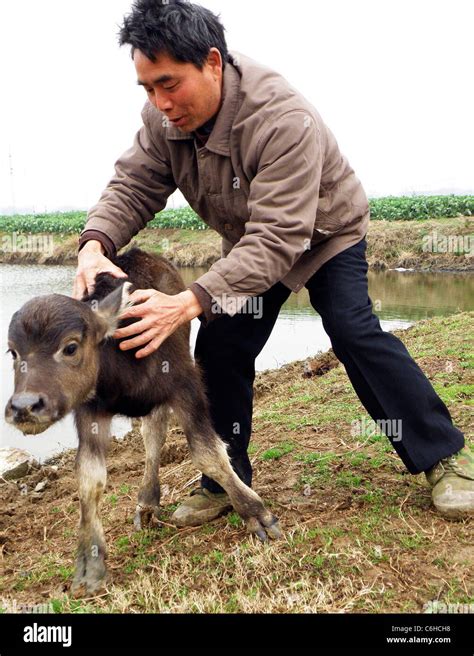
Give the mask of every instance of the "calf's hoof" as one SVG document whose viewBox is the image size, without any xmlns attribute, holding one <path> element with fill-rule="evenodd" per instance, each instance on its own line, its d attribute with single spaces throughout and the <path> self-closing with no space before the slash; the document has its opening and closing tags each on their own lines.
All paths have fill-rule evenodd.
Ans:
<svg viewBox="0 0 474 656">
<path fill-rule="evenodd" d="M 151 527 L 153 523 L 153 516 L 159 521 L 159 506 L 147 506 L 138 504 L 136 508 L 134 519 L 134 527 L 137 532 Z"/>
<path fill-rule="evenodd" d="M 83 555 L 77 559 L 75 574 L 71 588 L 71 595 L 76 598 L 94 597 L 102 593 L 106 590 L 107 576 L 107 570 L 103 556 L 85 558 Z"/>
<path fill-rule="evenodd" d="M 255 535 L 261 542 L 266 542 L 268 538 L 276 540 L 282 538 L 282 532 L 279 523 L 278 518 L 267 510 L 256 516 L 250 518 L 245 521 L 247 531 L 250 533 Z"/>
<path fill-rule="evenodd" d="M 105 579 L 93 581 L 75 580 L 71 587 L 71 596 L 76 599 L 81 599 L 95 597 L 106 592 L 107 577 L 103 577 Z"/>
</svg>

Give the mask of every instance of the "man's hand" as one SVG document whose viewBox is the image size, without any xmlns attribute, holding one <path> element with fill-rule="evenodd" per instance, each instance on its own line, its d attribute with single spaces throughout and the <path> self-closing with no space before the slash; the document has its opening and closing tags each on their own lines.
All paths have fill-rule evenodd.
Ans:
<svg viewBox="0 0 474 656">
<path fill-rule="evenodd" d="M 138 290 L 129 297 L 132 303 L 139 304 L 123 313 L 119 319 L 142 319 L 128 327 L 116 331 L 113 339 L 121 339 L 138 335 L 135 338 L 121 343 L 120 348 L 124 351 L 146 346 L 141 350 L 135 355 L 139 359 L 147 357 L 158 350 L 162 343 L 182 325 L 191 321 L 202 313 L 202 308 L 196 296 L 189 290 L 174 296 L 169 296 L 156 290 Z"/>
<path fill-rule="evenodd" d="M 73 294 L 73 298 L 80 301 L 86 292 L 91 293 L 93 292 L 96 276 L 100 273 L 109 273 L 117 278 L 128 278 L 127 274 L 117 267 L 109 260 L 105 257 L 103 248 L 101 243 L 97 241 L 88 241 L 79 253 L 78 262 L 78 268 L 74 283 Z"/>
</svg>

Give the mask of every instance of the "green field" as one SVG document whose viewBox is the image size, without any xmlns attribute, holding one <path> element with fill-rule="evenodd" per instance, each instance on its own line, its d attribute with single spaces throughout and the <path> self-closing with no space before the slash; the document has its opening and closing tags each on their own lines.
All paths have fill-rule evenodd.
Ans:
<svg viewBox="0 0 474 656">
<path fill-rule="evenodd" d="M 452 196 L 431 196 L 389 197 L 370 200 L 371 217 L 374 221 L 379 220 L 394 221 L 398 220 L 413 221 L 442 218 L 453 218 L 461 216 L 469 217 L 474 215 L 474 196 Z M 0 216 L 0 231 L 5 232 L 11 231 L 34 234 L 41 233 L 78 234 L 84 229 L 87 217 L 87 212 L 69 212 L 48 214 Z M 185 207 L 174 210 L 166 210 L 158 214 L 147 226 L 148 228 L 167 229 L 208 230 L 207 226 L 190 207 Z"/>
</svg>

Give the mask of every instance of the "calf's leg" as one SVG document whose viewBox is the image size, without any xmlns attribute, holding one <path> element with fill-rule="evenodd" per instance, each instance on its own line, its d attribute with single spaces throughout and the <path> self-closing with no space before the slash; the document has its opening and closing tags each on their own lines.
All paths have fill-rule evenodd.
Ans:
<svg viewBox="0 0 474 656">
<path fill-rule="evenodd" d="M 161 451 L 166 439 L 169 420 L 169 410 L 168 406 L 163 405 L 156 408 L 146 417 L 142 421 L 141 430 L 146 452 L 145 472 L 139 492 L 134 524 L 136 530 L 138 531 L 150 525 L 153 514 L 158 519 L 160 499 L 159 471 Z"/>
<path fill-rule="evenodd" d="M 76 471 L 79 487 L 80 511 L 79 539 L 74 580 L 71 589 L 74 596 L 92 596 L 98 594 L 105 586 L 107 571 L 105 563 L 106 555 L 106 546 L 104 533 L 99 514 L 99 506 L 106 484 L 106 454 L 110 436 L 111 415 L 97 414 L 85 408 L 80 408 L 74 413 L 79 440 L 79 445 L 76 460 Z"/>
<path fill-rule="evenodd" d="M 232 468 L 225 444 L 213 429 L 209 414 L 207 401 L 197 371 L 193 370 L 172 402 L 173 407 L 186 435 L 194 465 L 207 476 L 217 482 L 227 493 L 234 508 L 243 519 L 249 532 L 255 534 L 260 540 L 265 541 L 268 537 L 276 539 L 282 537 L 277 518 L 269 511 L 265 507 L 259 496 L 250 488 L 241 481 Z"/>
</svg>

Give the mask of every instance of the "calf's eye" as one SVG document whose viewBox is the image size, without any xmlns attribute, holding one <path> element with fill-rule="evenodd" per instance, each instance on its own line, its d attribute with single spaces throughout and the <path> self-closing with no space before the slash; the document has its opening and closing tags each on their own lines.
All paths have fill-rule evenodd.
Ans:
<svg viewBox="0 0 474 656">
<path fill-rule="evenodd" d="M 78 349 L 78 345 L 74 343 L 67 345 L 63 350 L 63 354 L 69 357 L 74 356 Z"/>
</svg>

